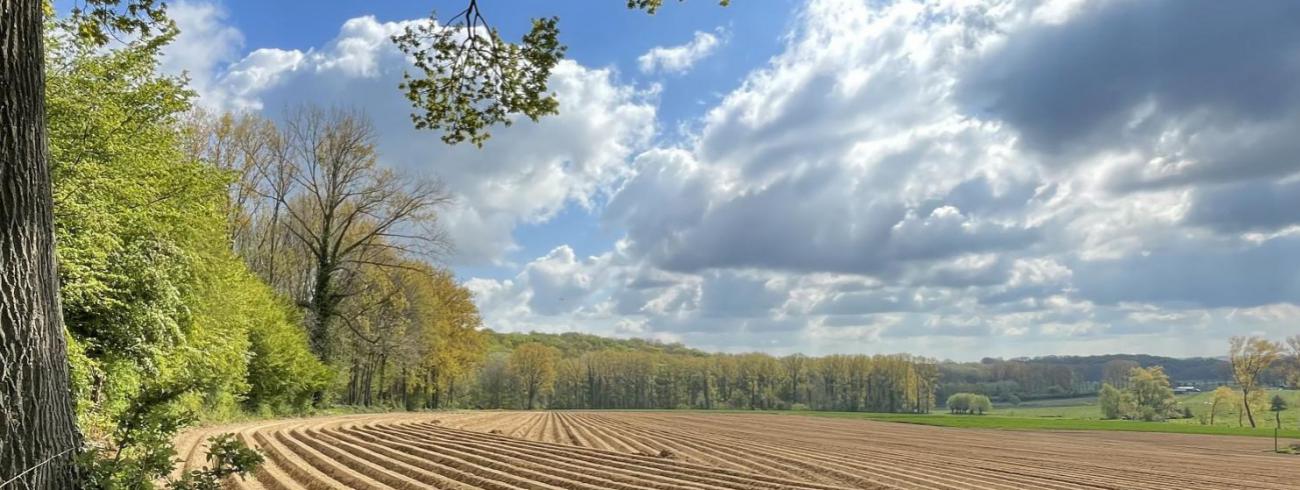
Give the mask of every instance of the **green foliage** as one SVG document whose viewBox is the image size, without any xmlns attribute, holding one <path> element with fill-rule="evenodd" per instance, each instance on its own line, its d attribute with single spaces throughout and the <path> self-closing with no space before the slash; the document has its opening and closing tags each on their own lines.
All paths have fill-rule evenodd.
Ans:
<svg viewBox="0 0 1300 490">
<path fill-rule="evenodd" d="M 263 462 L 263 457 L 256 451 L 248 447 L 232 434 L 223 434 L 209 438 L 209 449 L 207 457 L 208 466 L 202 469 L 187 472 L 178 480 L 169 482 L 167 488 L 173 490 L 219 490 L 226 487 L 222 483 L 234 475 L 242 478 L 251 473 Z"/>
<path fill-rule="evenodd" d="M 250 330 L 251 347 L 248 372 L 250 385 L 245 407 L 256 413 L 268 411 L 272 413 L 302 413 L 310 408 L 313 394 L 327 388 L 333 376 L 329 369 L 318 361 L 307 346 L 307 336 L 297 323 L 289 320 L 291 311 L 287 305 L 280 304 L 261 312 L 267 316 Z M 258 283 L 256 287 L 266 287 Z"/>
<path fill-rule="evenodd" d="M 133 44 L 104 54 L 56 30 L 50 40 L 46 102 L 54 187 L 56 237 L 63 310 L 70 337 L 70 352 L 81 425 L 91 439 L 109 434 L 146 379 L 161 383 L 179 380 L 200 371 L 220 386 L 243 383 L 244 373 L 238 345 L 223 349 L 216 339 L 195 330 L 204 323 L 200 294 L 211 289 L 205 271 L 224 256 L 221 208 L 225 178 L 219 173 L 182 159 L 175 130 L 178 115 L 189 108 L 190 93 L 180 80 L 155 74 L 156 59 L 163 41 Z M 197 358 L 206 361 L 202 369 L 189 363 Z M 212 363 L 223 360 L 231 364 L 216 366 Z"/>
<path fill-rule="evenodd" d="M 795 416 L 813 416 L 872 420 L 946 427 L 1021 430 L 1078 430 L 1175 433 L 1269 437 L 1273 437 L 1273 429 L 1263 430 L 1246 427 L 1231 427 L 1223 425 L 1203 425 L 1188 423 L 1153 422 L 1110 420 L 993 416 L 973 417 L 943 413 L 927 414 L 904 414 L 848 412 L 796 412 L 773 412 Z M 1300 438 L 1300 430 L 1283 429 L 1280 433 L 1281 437 Z"/>
<path fill-rule="evenodd" d="M 532 19 L 531 30 L 516 44 L 503 41 L 497 29 L 488 25 L 475 0 L 469 0 L 466 8 L 442 23 L 434 12 L 426 22 L 407 27 L 402 34 L 393 36 L 392 40 L 404 53 L 413 58 L 417 74 L 406 72 L 400 87 L 415 109 L 410 118 L 418 129 L 441 130 L 444 143 L 453 144 L 467 140 L 480 147 L 490 136 L 486 129 L 494 125 L 510 126 L 516 113 L 536 122 L 540 117 L 558 113 L 558 102 L 553 93 L 547 93 L 550 73 L 563 57 L 566 49 L 559 41 L 558 17 Z M 653 15 L 662 5 L 663 0 L 627 0 L 627 8 L 644 10 Z M 727 6 L 730 0 L 719 0 L 720 5 Z"/>
<path fill-rule="evenodd" d="M 1282 398 L 1280 394 L 1275 394 L 1270 401 L 1270 410 L 1274 412 L 1280 412 L 1286 410 L 1287 406 L 1286 400 Z"/>
<path fill-rule="evenodd" d="M 1145 421 L 1159 421 L 1177 415 L 1175 398 L 1167 376 L 1159 365 L 1148 368 L 1133 368 L 1130 373 L 1126 394 L 1130 396 L 1139 418 Z"/>
<path fill-rule="evenodd" d="M 520 346 L 511 353 L 508 360 L 508 368 L 510 373 L 524 390 L 527 409 L 532 410 L 539 397 L 547 395 L 553 387 L 556 376 L 556 366 L 559 356 L 559 350 L 539 343 L 528 343 Z"/>
<path fill-rule="evenodd" d="M 1135 367 L 1130 369 L 1127 378 L 1127 389 L 1121 391 L 1108 383 L 1102 385 L 1098 398 L 1098 403 L 1103 419 L 1115 419 L 1126 418 L 1147 421 L 1161 421 L 1171 418 L 1193 418 L 1190 414 L 1179 408 L 1167 376 L 1159 365 L 1148 368 Z"/>
<path fill-rule="evenodd" d="M 222 176 L 195 165 L 177 165 L 181 158 L 171 126 L 177 113 L 188 109 L 188 93 L 179 80 L 154 75 L 154 60 L 161 45 L 139 44 L 104 55 L 53 38 L 47 78 L 47 107 L 54 189 L 57 248 L 64 315 L 70 330 L 84 340 L 92 354 L 140 358 L 156 353 L 156 346 L 177 343 L 190 313 L 185 306 L 184 293 L 195 278 L 190 274 L 196 258 L 185 251 L 186 243 L 212 230 L 198 225 L 215 210 L 213 199 L 221 197 Z"/>
<path fill-rule="evenodd" d="M 627 7 L 630 9 L 637 9 L 644 10 L 648 13 L 653 14 L 662 6 L 664 0 L 627 0 Z M 726 6 L 730 4 L 730 0 L 719 0 L 719 5 Z"/>
<path fill-rule="evenodd" d="M 952 414 L 971 414 L 982 415 L 992 410 L 992 404 L 989 398 L 985 395 L 970 393 L 958 393 L 950 396 L 947 400 L 946 406 Z"/>
<path fill-rule="evenodd" d="M 933 361 L 906 355 L 834 355 L 821 357 L 789 356 L 780 358 L 760 353 L 738 354 L 670 354 L 658 352 L 603 350 L 563 359 L 558 363 L 555 395 L 547 404 L 554 408 L 673 408 L 684 405 L 693 408 L 787 409 L 798 403 L 815 410 L 836 410 L 902 412 L 928 412 L 935 403 L 933 392 L 937 374 Z"/>
<path fill-rule="evenodd" d="M 405 32 L 392 38 L 402 51 L 412 57 L 420 76 L 406 72 L 401 87 L 417 111 L 411 115 L 417 129 L 443 130 L 442 141 L 452 144 L 467 140 L 480 146 L 489 138 L 488 127 L 500 124 L 508 126 L 512 123 L 511 114 L 521 114 L 535 121 L 545 115 L 557 113 L 558 103 L 553 94 L 547 94 L 547 84 L 551 71 L 563 56 L 565 49 L 558 41 L 558 18 L 533 19 L 531 29 L 518 44 L 507 43 L 500 36 L 498 30 L 487 25 L 474 0 L 470 0 L 467 8 L 445 23 L 439 23 L 435 12 L 427 22 L 407 27 Z"/>
<path fill-rule="evenodd" d="M 992 405 L 988 397 L 981 395 L 975 395 L 972 400 L 971 405 L 973 411 L 977 414 L 982 415 L 992 410 Z"/>
<path fill-rule="evenodd" d="M 1047 356 L 1028 358 L 1006 359 L 985 358 L 978 362 L 945 362 L 938 365 L 942 373 L 938 394 L 942 397 L 959 392 L 984 393 L 996 402 L 1010 402 L 1012 394 L 1023 401 L 1070 398 L 1095 394 L 1105 382 L 1121 389 L 1127 388 L 1128 375 L 1132 367 L 1162 366 L 1169 378 L 1202 384 L 1227 381 L 1230 369 L 1228 361 L 1212 358 L 1173 358 L 1145 355 L 1116 354 L 1091 356 Z"/>
<path fill-rule="evenodd" d="M 230 249 L 225 211 L 230 174 L 189 158 L 182 148 L 181 118 L 189 111 L 192 94 L 181 79 L 157 74 L 157 58 L 172 32 L 135 41 L 107 52 L 70 21 L 48 32 L 46 103 L 54 194 L 55 229 L 63 312 L 67 326 L 68 352 L 77 416 L 89 448 L 82 456 L 90 488 L 148 488 L 173 468 L 171 441 L 177 431 L 200 416 L 208 419 L 234 416 L 250 391 L 268 398 L 301 396 L 302 385 L 320 386 L 323 369 L 314 358 L 290 355 L 296 349 L 305 351 L 305 342 L 295 334 L 289 308 L 254 278 Z M 246 468 L 252 459 L 228 446 L 223 461 Z M 285 356 L 275 364 L 258 363 L 257 349 Z M 203 476 L 195 474 L 186 488 L 201 488 Z M 289 386 L 264 386 L 267 380 L 289 379 Z M 117 5 L 112 2 L 89 2 L 88 7 Z M 250 367 L 260 376 L 250 380 Z"/>
<path fill-rule="evenodd" d="M 192 415 L 187 411 L 178 409 L 174 402 L 192 387 L 185 385 L 152 385 L 138 392 L 117 420 L 115 429 L 107 440 L 91 441 L 90 448 L 81 455 L 86 477 L 85 487 L 95 489 L 152 488 L 152 482 L 171 471 L 175 454 L 170 441 L 177 431 L 192 421 Z"/>
<path fill-rule="evenodd" d="M 165 32 L 175 29 L 166 15 L 166 2 L 155 0 L 84 0 L 73 4 L 68 21 L 69 31 L 77 34 L 82 42 L 95 46 L 103 46 L 118 35 L 149 37 L 155 32 L 161 30 Z"/>
<path fill-rule="evenodd" d="M 1102 415 L 1103 419 L 1117 419 L 1121 418 L 1125 415 L 1123 411 L 1123 393 L 1108 383 L 1105 383 L 1099 393 L 1098 402 Z"/>
</svg>

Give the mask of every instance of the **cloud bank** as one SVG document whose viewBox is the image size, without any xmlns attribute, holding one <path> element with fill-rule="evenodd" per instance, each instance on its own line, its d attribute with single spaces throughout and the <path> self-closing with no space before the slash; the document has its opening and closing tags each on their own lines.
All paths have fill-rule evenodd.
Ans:
<svg viewBox="0 0 1300 490">
<path fill-rule="evenodd" d="M 1219 354 L 1230 334 L 1289 335 L 1300 316 L 1300 137 L 1300 28 L 1300 7 L 1285 2 L 1117 1 L 874 2 L 813 0 L 800 9 L 781 53 L 747 74 L 677 140 L 655 140 L 659 122 L 653 92 L 621 79 L 612 69 L 564 62 L 552 82 L 562 100 L 561 116 L 502 130 L 485 151 L 446 147 L 408 128 L 405 103 L 394 90 L 403 60 L 384 40 L 401 25 L 363 17 L 348 21 L 332 43 L 306 52 L 264 48 L 210 69 L 205 102 L 262 111 L 296 100 L 343 100 L 367 108 L 381 129 L 384 160 L 410 171 L 440 173 L 462 196 L 448 219 L 467 261 L 501 261 L 519 224 L 544 224 L 566 206 L 585 206 L 622 237 L 612 248 L 583 258 L 564 245 L 516 267 L 512 278 L 470 278 L 489 326 L 505 330 L 582 331 L 681 340 L 706 349 L 817 353 L 908 351 L 941 357 L 1142 351 L 1173 355 Z M 690 44 L 651 50 L 637 60 L 646 72 L 681 72 L 709 54 L 720 40 L 699 32 Z"/>
</svg>

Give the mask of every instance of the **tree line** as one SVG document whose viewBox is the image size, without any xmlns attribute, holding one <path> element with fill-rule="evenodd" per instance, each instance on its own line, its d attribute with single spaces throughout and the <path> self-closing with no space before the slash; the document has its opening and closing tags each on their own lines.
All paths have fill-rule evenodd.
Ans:
<svg viewBox="0 0 1300 490">
<path fill-rule="evenodd" d="M 1237 336 L 1230 338 L 1225 364 L 1228 378 L 1218 385 L 1211 394 L 1208 411 L 1201 422 L 1213 425 L 1221 410 L 1236 408 L 1239 426 L 1257 427 L 1257 415 L 1267 411 L 1282 411 L 1286 403 L 1279 397 L 1269 400 L 1264 391 L 1270 386 L 1296 387 L 1300 382 L 1300 334 L 1279 342 L 1255 336 Z M 1099 405 L 1104 419 L 1126 418 L 1152 421 L 1170 418 L 1189 418 L 1193 416 L 1190 407 L 1178 406 L 1169 378 L 1162 366 L 1141 367 L 1133 363 L 1112 360 L 1105 365 L 1106 379 L 1099 393 Z"/>
<path fill-rule="evenodd" d="M 1097 395 L 1105 383 L 1121 389 L 1127 385 L 1130 372 L 1133 368 L 1159 366 L 1173 382 L 1209 387 L 1231 381 L 1229 361 L 1207 357 L 1175 358 L 1136 354 L 1114 354 L 1092 356 L 1047 356 L 1009 359 L 985 358 L 977 362 L 941 362 L 940 367 L 942 380 L 938 388 L 939 397 L 944 398 L 955 393 L 967 392 L 983 394 L 998 402 L 1014 404 L 1022 401 Z M 1277 379 L 1265 373 L 1269 379 Z"/>
<path fill-rule="evenodd" d="M 733 354 L 677 353 L 609 348 L 563 354 L 561 349 L 547 343 L 547 338 L 533 334 L 539 340 L 514 346 L 511 350 L 492 353 L 468 382 L 462 397 L 453 402 L 459 407 L 494 409 L 710 409 L 866 411 L 927 413 L 935 406 L 939 372 L 935 360 L 906 355 L 836 355 L 817 357 L 794 355 L 779 357 L 761 353 Z"/>
<path fill-rule="evenodd" d="M 305 106 L 287 110 L 279 123 L 254 115 L 192 113 L 188 126 L 197 137 L 191 144 L 199 159 L 229 174 L 227 217 L 232 248 L 260 279 L 301 309 L 310 351 L 324 364 L 335 368 L 334 393 L 319 388 L 312 393 L 315 404 L 339 403 L 370 406 L 380 402 L 409 407 L 434 406 L 436 397 L 484 353 L 481 322 L 469 291 L 457 283 L 451 272 L 431 264 L 451 245 L 438 227 L 437 214 L 450 200 L 450 194 L 439 181 L 402 175 L 377 163 L 376 135 L 370 121 L 356 111 Z"/>
</svg>

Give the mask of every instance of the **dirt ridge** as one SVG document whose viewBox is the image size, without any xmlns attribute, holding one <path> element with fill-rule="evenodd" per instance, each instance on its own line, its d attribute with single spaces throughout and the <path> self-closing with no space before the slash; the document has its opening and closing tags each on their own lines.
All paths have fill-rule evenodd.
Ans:
<svg viewBox="0 0 1300 490">
<path fill-rule="evenodd" d="M 1270 454 L 1271 442 L 1252 438 L 1145 433 L 1039 432 L 944 428 L 846 419 L 706 412 L 457 412 L 356 415 L 255 422 L 197 429 L 177 437 L 178 471 L 202 466 L 207 437 L 228 431 L 262 451 L 267 461 L 253 478 L 228 481 L 230 487 L 260 490 L 318 490 L 338 488 L 381 490 L 426 488 L 512 490 L 748 490 L 894 488 L 1011 490 L 1025 488 L 1061 490 L 1092 489 L 1226 488 L 1271 490 L 1295 487 L 1287 469 L 1294 465 L 1294 457 Z"/>
</svg>

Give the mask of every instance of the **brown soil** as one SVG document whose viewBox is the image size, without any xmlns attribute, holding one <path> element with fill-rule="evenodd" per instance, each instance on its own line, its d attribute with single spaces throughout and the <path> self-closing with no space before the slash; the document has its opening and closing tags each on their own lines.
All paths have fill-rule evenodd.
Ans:
<svg viewBox="0 0 1300 490">
<path fill-rule="evenodd" d="M 232 482 L 239 489 L 388 489 L 433 488 L 633 490 L 672 489 L 812 489 L 866 488 L 1005 489 L 1157 489 L 1176 488 L 1273 489 L 1296 488 L 1288 469 L 1297 462 L 1294 456 L 1271 454 L 1271 440 L 1259 438 L 1118 432 L 1043 432 L 958 429 L 855 420 L 756 414 L 724 414 L 693 412 L 455 412 L 449 413 L 360 415 L 269 421 L 197 429 L 178 437 L 179 471 L 203 465 L 205 438 L 230 431 L 261 450 L 267 460 L 254 479 Z"/>
</svg>

